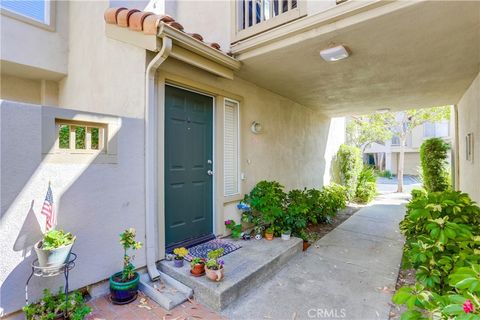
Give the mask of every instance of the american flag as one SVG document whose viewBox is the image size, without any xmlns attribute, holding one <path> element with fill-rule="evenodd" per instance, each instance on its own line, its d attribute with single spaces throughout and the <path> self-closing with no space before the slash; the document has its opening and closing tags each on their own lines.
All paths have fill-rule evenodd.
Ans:
<svg viewBox="0 0 480 320">
<path fill-rule="evenodd" d="M 55 224 L 55 220 L 53 208 L 53 195 L 50 184 L 49 184 L 44 203 L 41 212 L 42 215 L 45 215 L 46 219 L 46 221 L 45 232 L 49 231 L 54 225 Z"/>
</svg>

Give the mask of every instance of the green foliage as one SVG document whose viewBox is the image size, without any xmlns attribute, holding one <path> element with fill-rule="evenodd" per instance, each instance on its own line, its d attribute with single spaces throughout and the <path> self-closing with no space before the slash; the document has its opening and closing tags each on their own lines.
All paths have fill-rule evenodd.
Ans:
<svg viewBox="0 0 480 320">
<path fill-rule="evenodd" d="M 74 242 L 75 238 L 71 233 L 67 233 L 62 230 L 57 230 L 53 229 L 44 234 L 43 240 L 42 240 L 41 244 L 41 248 L 45 250 L 51 250 L 72 244 Z"/>
<path fill-rule="evenodd" d="M 383 143 L 392 138 L 392 134 L 385 124 L 385 114 L 379 113 L 374 113 L 368 115 L 357 117 L 352 117 L 352 120 L 348 122 L 346 129 L 347 137 L 347 141 L 349 145 L 353 145 L 359 148 L 366 148 L 373 142 Z"/>
<path fill-rule="evenodd" d="M 246 196 L 242 202 L 243 206 L 249 205 L 250 210 L 243 213 L 242 221 L 254 223 L 255 226 L 265 225 L 269 225 L 268 232 L 270 228 L 273 233 L 280 234 L 283 229 L 291 230 L 292 234 L 299 236 L 309 223 L 316 224 L 322 222 L 327 222 L 336 215 L 337 211 L 345 207 L 347 201 L 346 188 L 337 184 L 333 184 L 325 187 L 321 190 L 314 189 L 292 190 L 287 194 L 283 193 L 283 188 L 278 183 L 274 182 L 261 181 L 254 188 L 250 194 Z M 233 225 L 231 222 L 227 225 Z M 262 210 L 266 210 L 266 214 Z"/>
<path fill-rule="evenodd" d="M 362 162 L 360 149 L 350 146 L 344 144 L 340 146 L 337 156 L 339 163 L 340 174 L 341 184 L 346 187 L 348 200 L 354 197 L 357 185 L 358 177 L 362 169 Z"/>
<path fill-rule="evenodd" d="M 382 177 L 390 179 L 394 178 L 393 177 L 393 175 L 391 171 L 387 170 L 380 170 L 376 172 L 376 174 L 378 177 Z"/>
<path fill-rule="evenodd" d="M 362 203 L 367 203 L 371 201 L 376 196 L 377 192 L 376 177 L 374 169 L 368 166 L 364 166 L 358 177 L 357 186 L 355 193 L 355 201 Z"/>
<path fill-rule="evenodd" d="M 142 247 L 142 243 L 135 240 L 136 234 L 136 230 L 133 228 L 128 228 L 124 232 L 120 234 L 120 242 L 124 249 L 124 265 L 122 273 L 122 279 L 126 281 L 134 278 L 135 274 L 135 268 L 132 262 L 135 257 L 134 255 L 130 256 L 126 254 L 128 250 L 137 250 Z"/>
<path fill-rule="evenodd" d="M 192 259 L 190 263 L 191 267 L 193 267 L 198 264 L 204 264 L 206 263 L 206 259 L 205 258 L 196 257 L 192 258 Z"/>
<path fill-rule="evenodd" d="M 210 269 L 216 270 L 220 269 L 223 265 L 223 261 L 219 259 L 223 254 L 224 252 L 224 248 L 217 248 L 219 249 L 209 251 L 207 255 L 208 259 L 206 263 L 206 267 Z"/>
<path fill-rule="evenodd" d="M 50 320 L 57 319 L 59 315 L 63 315 L 67 306 L 67 314 L 65 318 L 72 320 L 83 320 L 92 310 L 85 302 L 81 293 L 76 291 L 69 293 L 68 300 L 68 306 L 66 303 L 66 297 L 63 288 L 60 288 L 57 295 L 53 295 L 49 289 L 44 289 L 42 299 L 37 303 L 28 304 L 22 308 L 23 311 L 27 320 Z"/>
<path fill-rule="evenodd" d="M 242 230 L 242 225 L 240 224 L 236 224 L 236 222 L 232 219 L 230 219 L 225 221 L 225 225 L 227 228 L 227 229 L 231 230 L 231 237 L 235 239 L 239 238 L 241 236 Z"/>
<path fill-rule="evenodd" d="M 450 187 L 449 178 L 449 170 L 447 169 L 448 161 L 447 163 L 448 152 L 450 148 L 450 145 L 440 138 L 432 138 L 424 141 L 421 146 L 420 151 L 423 184 L 426 190 L 430 192 L 445 191 Z"/>
<path fill-rule="evenodd" d="M 243 202 L 250 204 L 251 210 L 243 213 L 242 221 L 254 223 L 254 225 L 273 224 L 275 223 L 276 219 L 282 216 L 284 211 L 284 206 L 286 198 L 286 194 L 283 190 L 284 187 L 277 182 L 273 181 L 261 181 L 251 190 L 250 194 L 246 195 Z"/>
<path fill-rule="evenodd" d="M 417 283 L 414 287 L 401 287 L 394 296 L 393 301 L 398 304 L 406 304 L 409 310 L 406 314 L 402 315 L 402 319 L 424 319 L 423 314 L 428 318 L 443 319 L 480 319 L 480 305 L 478 296 L 480 292 L 480 210 L 466 193 L 450 191 L 427 193 L 421 190 L 413 192 L 413 198 L 407 206 L 407 214 L 405 218 L 400 224 L 400 228 L 407 238 L 404 251 L 404 255 L 407 266 L 415 268 Z"/>
</svg>

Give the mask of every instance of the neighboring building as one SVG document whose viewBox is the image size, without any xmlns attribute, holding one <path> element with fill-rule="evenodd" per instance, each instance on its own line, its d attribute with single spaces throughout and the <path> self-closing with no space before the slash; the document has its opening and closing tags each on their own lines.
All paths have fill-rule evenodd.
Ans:
<svg viewBox="0 0 480 320">
<path fill-rule="evenodd" d="M 420 147 L 424 140 L 430 138 L 439 137 L 450 143 L 452 142 L 451 131 L 451 124 L 449 120 L 445 120 L 433 123 L 428 122 L 413 129 L 411 133 L 407 135 L 406 145 L 404 149 L 405 153 L 404 160 L 404 174 L 411 175 L 420 175 Z M 364 150 L 363 157 L 364 163 L 375 166 L 378 170 L 388 170 L 393 174 L 397 174 L 400 149 L 400 140 L 396 135 L 390 140 L 385 142 L 385 144 L 373 143 Z"/>
<path fill-rule="evenodd" d="M 371 112 L 387 105 L 393 109 L 434 105 L 458 104 L 458 136 L 455 140 L 457 187 L 480 200 L 477 184 L 480 168 L 474 161 L 480 160 L 480 139 L 473 139 L 472 158 L 465 159 L 465 134 L 480 135 L 479 2 L 285 0 L 229 1 L 65 1 L 39 0 L 40 5 L 28 6 L 34 2 L 1 0 L 0 173 L 0 296 L 0 315 L 20 310 L 24 302 L 23 288 L 34 256 L 30 246 L 39 239 L 44 217 L 39 213 L 49 180 L 52 186 L 59 226 L 77 235 L 74 250 L 79 256 L 70 285 L 71 290 L 102 281 L 121 268 L 122 251 L 118 243 L 118 234 L 127 227 L 134 227 L 146 246 L 136 256 L 136 265 L 155 273 L 155 265 L 173 245 L 192 243 L 225 233 L 224 219 L 240 217 L 235 205 L 260 179 L 277 180 L 287 188 L 321 187 L 331 181 L 332 159 L 344 139 L 345 115 Z M 31 283 L 31 300 L 39 296 L 44 286 L 60 287 L 60 279 Z M 342 44 L 348 49 L 336 51 L 330 61 L 322 60 L 319 51 Z M 349 52 L 350 58 L 335 62 Z"/>
</svg>

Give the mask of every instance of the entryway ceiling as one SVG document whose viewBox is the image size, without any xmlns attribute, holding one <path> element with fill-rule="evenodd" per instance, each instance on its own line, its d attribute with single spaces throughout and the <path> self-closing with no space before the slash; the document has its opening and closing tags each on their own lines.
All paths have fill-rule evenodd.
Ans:
<svg viewBox="0 0 480 320">
<path fill-rule="evenodd" d="M 244 66 L 237 75 L 263 87 L 330 116 L 367 113 L 383 108 L 395 110 L 457 103 L 480 70 L 480 1 L 428 1 L 410 5 L 365 21 L 344 27 L 341 20 L 317 30 L 313 29 L 297 36 L 297 42 L 281 46 L 268 50 L 257 48 L 246 54 L 238 54 Z M 324 62 L 319 55 L 319 51 L 337 44 L 343 44 L 351 50 L 351 56 L 345 60 L 334 62 Z M 299 36 L 305 39 L 298 41 Z"/>
</svg>

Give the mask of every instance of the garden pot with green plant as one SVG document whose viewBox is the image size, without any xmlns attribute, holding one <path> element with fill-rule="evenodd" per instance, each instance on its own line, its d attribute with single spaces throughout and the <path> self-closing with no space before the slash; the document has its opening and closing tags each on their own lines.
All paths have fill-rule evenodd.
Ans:
<svg viewBox="0 0 480 320">
<path fill-rule="evenodd" d="M 201 276 L 205 274 L 205 267 L 206 259 L 204 258 L 194 257 L 190 263 L 191 269 L 191 271 L 190 271 L 193 276 Z"/>
<path fill-rule="evenodd" d="M 62 230 L 50 230 L 44 234 L 43 239 L 36 243 L 34 247 L 36 253 L 38 258 L 38 262 L 40 267 L 48 267 L 52 268 L 57 267 L 61 267 L 64 263 L 68 261 L 73 244 L 74 244 L 75 238 L 71 233 L 67 233 Z"/>
<path fill-rule="evenodd" d="M 68 303 L 63 288 L 60 288 L 57 295 L 53 295 L 49 289 L 44 289 L 42 297 L 39 302 L 26 305 L 22 309 L 27 320 L 47 319 L 49 320 L 64 319 L 81 320 L 93 310 L 85 302 L 81 292 L 75 291 L 68 294 Z"/>
<path fill-rule="evenodd" d="M 269 227 L 265 229 L 265 239 L 268 240 L 273 240 L 274 236 L 274 229 L 273 227 Z"/>
<path fill-rule="evenodd" d="M 174 266 L 178 268 L 179 268 L 183 267 L 184 263 L 184 259 L 188 254 L 189 253 L 187 249 L 183 247 L 179 247 L 181 248 L 175 248 L 173 251 L 174 255 L 175 255 L 173 260 L 174 262 Z"/>
<path fill-rule="evenodd" d="M 205 270 L 207 278 L 208 278 L 213 281 L 219 282 L 220 281 L 224 278 L 224 264 L 223 260 L 219 259 L 223 254 L 224 250 L 223 248 L 218 248 L 220 249 L 213 250 L 209 252 L 208 253 L 208 259 L 205 265 Z"/>
<path fill-rule="evenodd" d="M 283 229 L 281 233 L 281 236 L 282 240 L 290 240 L 291 234 L 291 230 L 289 229 Z"/>
<path fill-rule="evenodd" d="M 135 300 L 137 296 L 140 275 L 135 271 L 135 266 L 131 263 L 134 259 L 134 255 L 130 256 L 126 254 L 128 250 L 137 250 L 142 247 L 142 243 L 135 240 L 136 232 L 134 228 L 130 228 L 120 234 L 120 242 L 124 249 L 123 270 L 111 276 L 109 280 L 110 285 L 111 301 L 115 304 L 126 304 Z"/>
</svg>

